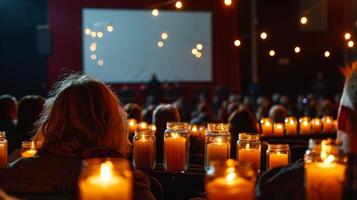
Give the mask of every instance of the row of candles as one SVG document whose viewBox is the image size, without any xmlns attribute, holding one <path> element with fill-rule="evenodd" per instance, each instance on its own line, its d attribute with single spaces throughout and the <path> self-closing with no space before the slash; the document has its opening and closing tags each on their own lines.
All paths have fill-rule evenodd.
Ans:
<svg viewBox="0 0 357 200">
<path fill-rule="evenodd" d="M 319 199 L 342 199 L 342 188 L 345 180 L 344 175 L 346 168 L 346 160 L 339 147 L 325 141 L 313 145 L 306 151 L 305 158 L 305 195 L 307 200 L 311 200 L 320 197 Z M 215 160 L 208 166 L 207 171 L 205 185 L 205 189 L 208 200 L 213 200 L 220 199 L 229 200 L 242 199 L 251 200 L 255 199 L 255 194 L 256 172 L 253 166 L 258 167 L 260 161 L 253 160 L 253 157 L 260 157 L 260 152 L 244 154 L 244 150 L 240 149 L 238 161 L 230 159 L 224 160 Z M 79 182 L 80 194 L 81 199 L 115 199 L 119 196 L 126 200 L 132 199 L 133 193 L 133 180 L 128 161 L 124 160 L 96 160 L 95 164 L 90 164 L 93 160 L 85 162 Z M 289 159 L 289 154 L 288 145 L 281 144 L 269 146 L 267 158 L 270 160 L 270 167 L 287 164 Z M 254 148 L 260 149 L 259 140 L 255 135 L 243 134 L 239 138 L 244 141 L 239 144 L 248 147 L 248 144 L 253 144 Z M 244 162 L 244 158 L 249 162 Z"/>
<path fill-rule="evenodd" d="M 272 136 L 272 135 L 276 136 L 291 135 L 295 135 L 299 134 L 304 135 L 318 133 L 331 133 L 336 132 L 337 128 L 337 120 L 334 120 L 332 116 L 326 116 L 322 118 L 318 118 L 302 117 L 298 120 L 294 117 L 287 117 L 284 123 L 273 123 L 270 118 L 264 118 L 260 120 L 260 126 L 261 133 L 265 136 Z"/>
</svg>

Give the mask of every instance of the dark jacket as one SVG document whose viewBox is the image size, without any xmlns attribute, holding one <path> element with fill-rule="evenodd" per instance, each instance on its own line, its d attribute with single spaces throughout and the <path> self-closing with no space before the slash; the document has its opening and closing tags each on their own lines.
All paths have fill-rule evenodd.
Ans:
<svg viewBox="0 0 357 200">
<path fill-rule="evenodd" d="M 75 157 L 61 156 L 37 156 L 33 158 L 23 159 L 19 159 L 5 166 L 0 169 L 0 188 L 1 188 L 10 193 L 36 193 L 66 195 L 70 194 L 77 195 L 77 186 L 81 165 L 81 160 Z M 135 200 L 150 200 L 155 199 L 150 191 L 150 182 L 147 175 L 145 173 L 138 171 L 133 171 L 134 183 L 134 190 L 133 192 Z"/>
</svg>

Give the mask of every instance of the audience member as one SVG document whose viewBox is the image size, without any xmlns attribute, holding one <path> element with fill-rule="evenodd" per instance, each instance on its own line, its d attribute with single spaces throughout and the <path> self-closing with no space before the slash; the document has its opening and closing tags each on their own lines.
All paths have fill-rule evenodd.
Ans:
<svg viewBox="0 0 357 200">
<path fill-rule="evenodd" d="M 287 115 L 287 111 L 285 107 L 281 105 L 276 105 L 272 106 L 269 112 L 269 116 L 272 120 L 274 122 L 284 122 L 285 119 Z"/>
<path fill-rule="evenodd" d="M 17 114 L 17 103 L 16 98 L 10 95 L 6 94 L 7 95 L 1 95 L 0 98 L 0 131 L 5 131 L 5 132 L 14 130 L 15 129 Z"/>
<path fill-rule="evenodd" d="M 211 122 L 212 124 L 215 121 L 213 117 L 213 115 L 210 108 L 208 104 L 200 104 L 198 108 L 199 113 L 198 114 L 195 118 L 191 119 L 190 123 L 193 124 L 204 125 Z"/>
<path fill-rule="evenodd" d="M 152 117 L 153 115 L 153 111 L 155 110 L 155 106 L 154 105 L 150 105 L 148 106 L 144 109 L 143 109 L 141 113 L 142 119 L 144 121 L 150 124 L 153 123 Z"/>
<path fill-rule="evenodd" d="M 138 121 L 138 122 L 142 121 L 141 111 L 141 107 L 137 104 L 133 103 L 129 103 L 124 106 L 124 110 L 126 111 L 128 119 L 134 119 Z"/>
<path fill-rule="evenodd" d="M 47 193 L 54 193 L 67 192 L 76 190 L 78 178 L 80 172 L 82 159 L 94 158 L 113 157 L 125 158 L 129 151 L 129 147 L 126 114 L 115 94 L 104 84 L 89 77 L 84 75 L 71 75 L 59 83 L 51 97 L 46 101 L 46 105 L 39 123 L 44 139 L 44 143 L 38 152 L 36 157 L 24 159 L 20 159 L 0 169 L 0 187 L 9 192 L 36 193 L 36 192 Z M 143 173 L 138 171 L 133 171 L 134 183 L 134 199 L 138 200 L 147 199 L 155 199 L 150 191 L 149 180 L 147 176 Z"/>
<path fill-rule="evenodd" d="M 179 112 L 176 107 L 173 106 L 168 104 L 162 104 L 164 105 L 160 105 L 154 110 L 153 115 L 153 123 L 155 124 L 156 128 L 156 158 L 158 163 L 162 163 L 163 159 L 163 151 L 164 133 L 166 129 L 166 126 L 167 122 L 178 122 L 180 121 L 180 117 Z"/>
</svg>

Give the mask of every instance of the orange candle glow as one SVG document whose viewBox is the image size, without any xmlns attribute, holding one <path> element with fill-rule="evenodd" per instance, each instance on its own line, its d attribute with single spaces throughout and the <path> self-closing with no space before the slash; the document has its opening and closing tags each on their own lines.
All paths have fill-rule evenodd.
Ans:
<svg viewBox="0 0 357 200">
<path fill-rule="evenodd" d="M 333 130 L 333 117 L 329 116 L 326 116 L 322 118 L 323 128 L 323 132 L 326 133 L 331 133 Z"/>
<path fill-rule="evenodd" d="M 296 118 L 294 117 L 287 117 L 285 120 L 285 130 L 287 135 L 296 135 L 297 133 L 297 123 L 298 125 Z"/>
<path fill-rule="evenodd" d="M 137 128 L 137 121 L 134 119 L 128 119 L 128 128 L 130 132 L 135 132 Z"/>
<path fill-rule="evenodd" d="M 270 119 L 269 118 L 265 118 L 261 120 L 261 126 L 262 134 L 265 136 L 271 136 L 273 133 L 273 125 Z"/>
<path fill-rule="evenodd" d="M 259 148 L 251 148 L 249 144 L 248 144 L 243 148 L 238 149 L 237 160 L 240 162 L 245 163 L 243 162 L 250 163 L 251 163 L 253 167 L 255 170 L 259 170 L 260 168 L 261 153 L 261 149 Z"/>
<path fill-rule="evenodd" d="M 315 118 L 311 120 L 311 132 L 314 133 L 321 133 L 321 130 L 322 124 L 319 118 Z"/>
<path fill-rule="evenodd" d="M 173 133 L 171 137 L 165 137 L 164 140 L 164 155 L 165 167 L 166 171 L 176 173 L 185 171 L 187 169 L 186 162 L 186 138 L 178 135 L 179 134 Z"/>
<path fill-rule="evenodd" d="M 141 135 L 139 139 L 134 141 L 134 164 L 136 169 L 147 171 L 152 169 L 155 165 L 155 154 L 156 156 L 155 147 L 155 143 L 153 139 L 147 139 L 145 135 Z"/>
<path fill-rule="evenodd" d="M 277 136 L 283 136 L 284 134 L 284 124 L 282 123 L 274 123 L 274 135 Z"/>
<path fill-rule="evenodd" d="M 215 160 L 222 161 L 223 161 L 229 158 L 229 148 L 227 144 L 223 142 L 222 143 L 222 138 L 218 137 L 215 142 L 207 144 L 207 164 L 208 164 L 212 163 L 210 162 Z"/>
<path fill-rule="evenodd" d="M 310 118 L 306 117 L 302 117 L 302 119 L 301 117 L 299 121 L 300 123 L 300 134 L 309 134 L 311 131 L 311 127 Z"/>
</svg>

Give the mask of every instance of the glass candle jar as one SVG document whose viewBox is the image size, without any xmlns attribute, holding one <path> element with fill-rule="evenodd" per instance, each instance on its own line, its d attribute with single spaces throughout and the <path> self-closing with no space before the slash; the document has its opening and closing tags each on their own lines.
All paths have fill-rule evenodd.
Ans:
<svg viewBox="0 0 357 200">
<path fill-rule="evenodd" d="M 301 117 L 299 120 L 299 133 L 302 134 L 310 134 L 311 130 L 311 118 L 309 117 Z"/>
<path fill-rule="evenodd" d="M 148 123 L 146 122 L 139 122 L 137 128 L 138 131 L 144 131 L 148 129 Z"/>
<path fill-rule="evenodd" d="M 284 136 L 284 123 L 274 123 L 273 126 L 274 136 Z"/>
<path fill-rule="evenodd" d="M 129 132 L 133 133 L 134 132 L 136 131 L 137 127 L 137 121 L 134 119 L 128 119 L 128 128 Z"/>
<path fill-rule="evenodd" d="M 207 170 L 210 163 L 215 160 L 222 161 L 229 159 L 230 155 L 230 134 L 228 130 L 228 126 L 225 124 L 221 124 L 209 123 L 207 126 L 207 130 L 205 138 L 205 169 Z"/>
<path fill-rule="evenodd" d="M 136 169 L 138 169 L 144 171 L 149 171 L 153 169 L 155 167 L 156 163 L 156 141 L 155 132 L 151 130 L 147 129 L 149 130 L 138 131 L 135 133 L 133 141 L 133 163 Z"/>
<path fill-rule="evenodd" d="M 24 141 L 23 143 L 22 141 L 22 146 L 20 150 L 21 153 L 21 157 L 24 158 L 30 158 L 35 156 L 37 152 L 37 150 L 36 145 L 34 141 Z"/>
<path fill-rule="evenodd" d="M 167 122 L 167 127 L 165 132 L 164 141 L 164 167 L 167 172 L 174 173 L 182 173 L 186 171 L 188 167 L 189 163 L 189 132 L 187 123 L 177 122 Z"/>
<path fill-rule="evenodd" d="M 333 131 L 333 122 L 334 120 L 332 116 L 324 116 L 322 119 L 323 132 L 326 133 L 332 133 Z"/>
<path fill-rule="evenodd" d="M 260 120 L 261 130 L 262 134 L 265 136 L 272 136 L 273 134 L 273 124 L 270 118 L 264 118 Z"/>
<path fill-rule="evenodd" d="M 6 137 L 6 135 L 4 131 L 0 131 L 0 166 L 5 164 L 7 163 L 8 153 L 8 143 Z"/>
<path fill-rule="evenodd" d="M 341 147 L 342 146 L 323 140 L 320 144 L 316 143 L 315 145 L 310 146 L 309 150 L 306 151 L 304 159 L 305 161 L 305 184 L 306 198 L 307 200 L 324 199 L 342 199 L 342 194 L 343 186 L 345 181 L 346 159 Z"/>
<path fill-rule="evenodd" d="M 235 200 L 239 199 L 250 200 L 255 200 L 255 182 L 256 178 L 254 170 L 248 165 L 240 164 L 231 159 L 226 161 L 213 161 L 208 169 L 205 181 L 205 190 L 207 194 L 206 199 L 209 200 L 216 200 L 220 199 L 225 200 Z"/>
<path fill-rule="evenodd" d="M 318 118 L 313 118 L 311 121 L 311 133 L 321 133 L 321 129 L 322 125 L 321 120 Z"/>
<path fill-rule="evenodd" d="M 289 164 L 290 160 L 290 152 L 289 145 L 287 144 L 269 144 L 266 152 L 267 160 L 266 158 L 267 169 L 270 169 L 281 166 L 285 166 Z"/>
<path fill-rule="evenodd" d="M 130 166 L 128 161 L 124 159 L 89 159 L 83 161 L 82 170 L 79 179 L 79 189 L 80 199 L 85 200 L 102 199 L 111 200 L 115 200 L 119 198 L 119 196 L 121 200 L 132 200 L 133 196 L 133 181 L 132 174 L 130 170 Z"/>
<path fill-rule="evenodd" d="M 285 127 L 286 135 L 296 135 L 298 131 L 297 132 L 298 123 L 296 117 L 294 117 L 290 116 L 285 119 Z"/>
<path fill-rule="evenodd" d="M 254 171 L 259 172 L 261 164 L 261 143 L 258 134 L 250 133 L 240 133 L 239 135 L 239 139 L 237 142 L 237 160 L 241 163 L 249 163 L 251 164 Z"/>
</svg>

